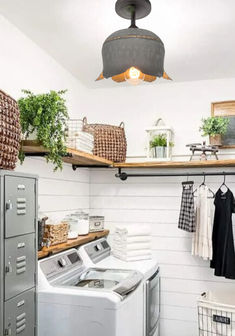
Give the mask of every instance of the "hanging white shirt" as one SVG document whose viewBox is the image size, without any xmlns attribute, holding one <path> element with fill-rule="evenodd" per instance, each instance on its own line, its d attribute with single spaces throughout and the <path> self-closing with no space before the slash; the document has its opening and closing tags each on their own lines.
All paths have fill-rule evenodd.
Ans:
<svg viewBox="0 0 235 336">
<path fill-rule="evenodd" d="M 196 209 L 195 208 L 196 214 L 196 231 L 193 235 L 192 244 L 192 255 L 201 257 L 205 260 L 212 260 L 212 230 L 214 215 L 214 198 L 212 197 L 208 187 L 205 185 L 203 185 L 198 188 L 197 192 Z"/>
</svg>

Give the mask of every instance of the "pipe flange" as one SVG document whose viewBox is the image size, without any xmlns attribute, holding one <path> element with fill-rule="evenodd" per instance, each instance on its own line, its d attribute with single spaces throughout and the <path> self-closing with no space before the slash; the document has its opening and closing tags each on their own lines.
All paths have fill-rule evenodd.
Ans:
<svg viewBox="0 0 235 336">
<path fill-rule="evenodd" d="M 115 7 L 116 13 L 121 17 L 130 20 L 132 16 L 133 8 L 135 9 L 136 20 L 137 19 L 141 19 L 149 15 L 151 11 L 151 4 L 149 0 L 117 0 Z"/>
</svg>

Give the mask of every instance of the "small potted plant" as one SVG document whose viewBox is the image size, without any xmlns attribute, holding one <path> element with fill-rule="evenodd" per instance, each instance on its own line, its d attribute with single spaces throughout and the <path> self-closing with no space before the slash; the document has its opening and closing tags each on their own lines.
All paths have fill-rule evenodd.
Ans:
<svg viewBox="0 0 235 336">
<path fill-rule="evenodd" d="M 68 117 L 67 108 L 65 104 L 65 100 L 63 97 L 66 91 L 51 91 L 48 93 L 36 95 L 29 91 L 23 89 L 23 92 L 26 96 L 19 99 L 18 102 L 20 113 L 20 122 L 23 136 L 25 140 L 34 138 L 39 144 L 45 148 L 48 152 L 46 159 L 54 164 L 54 170 L 62 169 L 62 156 L 66 154 L 66 148 L 65 144 L 66 134 L 66 124 Z M 20 150 L 19 158 L 22 164 L 25 157 L 23 152 Z"/>
<path fill-rule="evenodd" d="M 159 134 L 152 139 L 150 143 L 150 147 L 153 151 L 153 156 L 157 158 L 166 158 L 167 154 L 166 152 L 167 146 L 167 139 L 166 134 Z M 171 147 L 175 146 L 174 145 L 173 142 L 170 142 L 169 145 Z"/>
<path fill-rule="evenodd" d="M 222 136 L 226 133 L 228 126 L 229 122 L 229 118 L 219 117 L 208 117 L 210 118 L 202 119 L 202 125 L 199 130 L 203 132 L 202 136 L 208 136 L 209 134 L 210 144 L 212 145 L 221 146 L 222 144 Z"/>
</svg>

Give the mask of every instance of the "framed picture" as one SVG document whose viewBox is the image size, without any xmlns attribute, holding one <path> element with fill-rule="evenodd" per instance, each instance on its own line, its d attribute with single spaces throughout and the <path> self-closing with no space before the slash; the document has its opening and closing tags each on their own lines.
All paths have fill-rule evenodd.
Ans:
<svg viewBox="0 0 235 336">
<path fill-rule="evenodd" d="M 225 148 L 235 148 L 235 100 L 233 101 L 213 102 L 211 105 L 211 115 L 213 116 L 224 117 L 229 119 L 229 123 L 228 128 L 226 134 L 222 136 L 222 147 Z"/>
</svg>

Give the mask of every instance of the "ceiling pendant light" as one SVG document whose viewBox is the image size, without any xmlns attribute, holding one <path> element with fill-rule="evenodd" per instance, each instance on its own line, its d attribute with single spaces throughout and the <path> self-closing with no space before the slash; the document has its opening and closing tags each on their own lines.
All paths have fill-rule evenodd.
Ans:
<svg viewBox="0 0 235 336">
<path fill-rule="evenodd" d="M 131 20 L 131 25 L 129 28 L 117 31 L 110 35 L 105 41 L 102 48 L 103 67 L 103 71 L 97 80 L 112 78 L 116 82 L 120 83 L 126 81 L 134 85 L 141 83 L 142 81 L 151 82 L 155 81 L 157 77 L 160 78 L 162 77 L 169 80 L 171 79 L 164 70 L 164 61 L 165 51 L 164 44 L 158 36 L 152 32 L 147 30 L 138 28 L 136 25 L 136 20 L 143 18 L 150 14 L 151 10 L 151 4 L 149 0 L 117 0 L 115 8 L 117 14 L 123 18 Z"/>
</svg>

